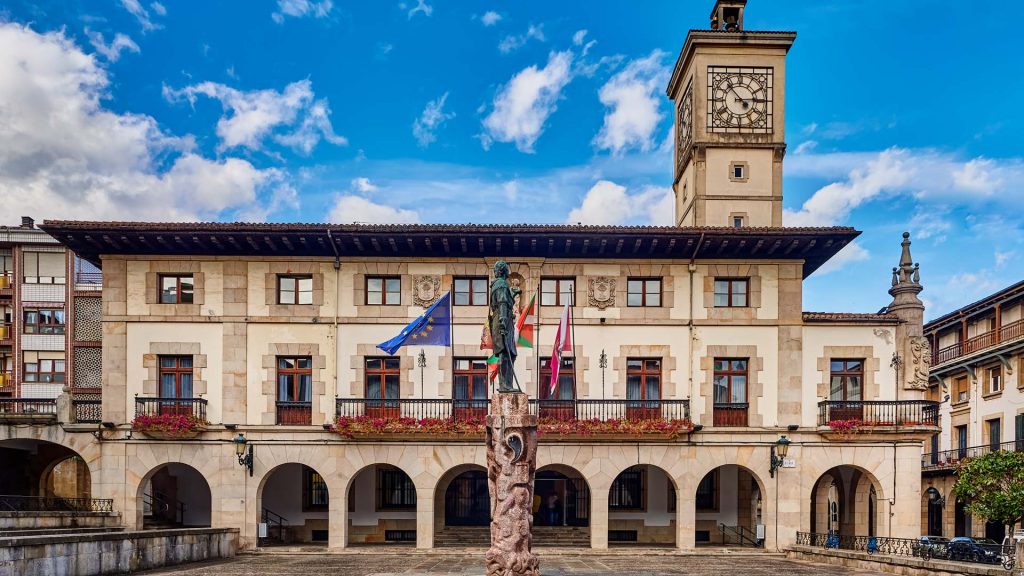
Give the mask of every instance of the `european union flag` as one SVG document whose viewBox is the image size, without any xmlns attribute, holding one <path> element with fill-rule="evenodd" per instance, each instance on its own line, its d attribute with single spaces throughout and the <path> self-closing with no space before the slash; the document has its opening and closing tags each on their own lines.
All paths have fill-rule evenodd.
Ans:
<svg viewBox="0 0 1024 576">
<path fill-rule="evenodd" d="M 396 336 L 378 345 L 380 349 L 392 355 L 405 344 L 451 346 L 451 322 L 450 293 L 447 293 L 436 302 L 425 310 L 423 314 L 409 324 Z"/>
</svg>

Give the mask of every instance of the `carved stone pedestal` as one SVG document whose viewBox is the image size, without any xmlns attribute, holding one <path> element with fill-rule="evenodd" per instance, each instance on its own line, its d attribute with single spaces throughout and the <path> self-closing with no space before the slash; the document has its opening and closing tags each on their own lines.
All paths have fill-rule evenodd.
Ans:
<svg viewBox="0 0 1024 576">
<path fill-rule="evenodd" d="M 488 576 L 539 576 L 539 559 L 531 552 L 532 536 L 532 509 L 537 446 L 537 417 L 529 414 L 527 395 L 522 393 L 496 393 L 491 400 L 491 409 L 486 421 L 488 484 L 491 506 L 491 546 L 485 556 Z"/>
</svg>

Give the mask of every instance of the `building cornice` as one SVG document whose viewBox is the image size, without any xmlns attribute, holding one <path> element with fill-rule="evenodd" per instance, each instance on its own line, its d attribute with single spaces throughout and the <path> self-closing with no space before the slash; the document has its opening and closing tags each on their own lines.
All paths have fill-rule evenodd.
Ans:
<svg viewBox="0 0 1024 576">
<path fill-rule="evenodd" d="M 783 49 L 787 52 L 796 38 L 796 32 L 784 31 L 744 31 L 734 32 L 719 30 L 690 29 L 675 65 L 673 72 L 666 89 L 666 94 L 670 99 L 674 99 L 682 81 L 684 72 L 693 56 L 694 51 L 698 45 L 704 45 L 724 47 L 759 46 L 775 47 Z"/>
</svg>

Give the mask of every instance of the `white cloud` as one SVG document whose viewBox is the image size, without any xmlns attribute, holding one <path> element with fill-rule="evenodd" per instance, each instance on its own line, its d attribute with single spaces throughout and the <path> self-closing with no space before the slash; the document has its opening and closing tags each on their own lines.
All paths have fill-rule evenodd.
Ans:
<svg viewBox="0 0 1024 576">
<path fill-rule="evenodd" d="M 948 218 L 948 210 L 938 207 L 927 207 L 919 206 L 915 211 L 909 222 L 909 228 L 914 239 L 921 240 L 932 239 L 935 244 L 945 241 L 947 233 L 952 230 L 953 224 Z"/>
<path fill-rule="evenodd" d="M 376 46 L 375 57 L 379 60 L 387 60 L 394 47 L 393 43 L 382 42 L 378 42 Z"/>
<path fill-rule="evenodd" d="M 989 194 L 1001 187 L 1003 183 L 996 170 L 996 164 L 991 160 L 983 158 L 977 158 L 969 161 L 960 168 L 953 171 L 953 178 L 956 186 L 964 190 L 985 194 Z"/>
<path fill-rule="evenodd" d="M 352 189 L 361 193 L 366 194 L 372 193 L 378 191 L 379 187 L 372 183 L 368 177 L 358 177 L 351 180 Z"/>
<path fill-rule="evenodd" d="M 420 222 L 419 216 L 415 211 L 397 208 L 373 202 L 360 196 L 352 195 L 343 195 L 338 197 L 328 217 L 328 221 L 334 223 L 362 223 L 385 224 L 411 224 Z"/>
<path fill-rule="evenodd" d="M 0 68 L 0 195 L 9 214 L 38 214 L 47 218 L 103 219 L 114 220 L 141 219 L 178 220 L 227 218 L 241 209 L 259 203 L 286 179 L 282 171 L 258 168 L 240 158 L 207 159 L 194 152 L 191 137 L 178 138 L 164 133 L 152 117 L 141 114 L 112 112 L 101 105 L 109 84 L 108 73 L 61 32 L 39 34 L 26 27 L 9 23 L 0 25 Z"/>
<path fill-rule="evenodd" d="M 582 46 L 585 38 L 589 31 L 585 29 L 581 29 L 574 33 L 572 40 L 574 45 L 578 46 Z"/>
<path fill-rule="evenodd" d="M 615 155 L 630 149 L 650 150 L 654 145 L 654 133 L 663 116 L 659 109 L 662 101 L 659 92 L 667 80 L 669 70 L 663 64 L 665 53 L 655 49 L 648 57 L 631 61 L 623 70 L 612 76 L 599 92 L 599 100 L 610 110 L 606 112 L 602 128 L 593 141 L 599 149 L 609 150 Z"/>
<path fill-rule="evenodd" d="M 501 87 L 494 99 L 492 112 L 483 120 L 484 131 L 480 140 L 487 149 L 492 141 L 513 142 L 521 152 L 532 153 L 535 142 L 543 132 L 546 121 L 555 110 L 563 89 L 571 80 L 572 53 L 568 51 L 550 53 L 546 67 L 539 69 L 535 64 L 522 70 L 513 76 L 508 83 Z"/>
<path fill-rule="evenodd" d="M 580 206 L 571 210 L 566 220 L 569 224 L 606 225 L 639 224 L 663 225 L 667 226 L 672 224 L 674 209 L 674 197 L 670 188 L 648 187 L 633 195 L 628 194 L 626 187 L 607 180 L 601 180 L 592 186 L 585 195 Z"/>
<path fill-rule="evenodd" d="M 818 142 L 814 140 L 806 140 L 797 146 L 794 152 L 797 155 L 810 153 L 818 146 Z"/>
<path fill-rule="evenodd" d="M 502 16 L 498 13 L 494 11 L 486 11 L 481 18 L 481 21 L 485 27 L 489 27 L 494 25 L 501 20 L 502 20 Z"/>
<path fill-rule="evenodd" d="M 408 15 L 408 19 L 412 19 L 416 14 L 421 13 L 426 17 L 430 17 L 433 12 L 433 6 L 427 4 L 425 0 L 417 0 L 417 4 L 413 8 L 409 10 Z"/>
<path fill-rule="evenodd" d="M 871 260 L 870 253 L 856 242 L 853 242 L 847 245 L 820 267 L 815 273 L 819 276 L 831 273 L 842 269 L 849 264 L 854 262 Z"/>
<path fill-rule="evenodd" d="M 1008 262 L 1016 256 L 1016 251 L 1002 251 L 996 250 L 994 256 L 996 268 L 1003 268 L 1006 264 Z"/>
<path fill-rule="evenodd" d="M 515 180 L 510 180 L 512 181 L 505 182 L 502 187 L 505 193 L 505 197 L 509 202 L 513 202 L 517 201 L 519 192 L 519 182 Z"/>
<path fill-rule="evenodd" d="M 158 2 L 151 2 L 150 7 L 157 15 L 161 16 L 165 16 L 167 13 L 166 7 L 162 3 Z"/>
<path fill-rule="evenodd" d="M 110 44 L 106 43 L 101 32 L 92 32 L 86 28 L 85 32 L 91 44 L 97 52 L 110 62 L 116 62 L 120 57 L 122 51 L 127 50 L 135 53 L 139 53 L 140 49 L 136 43 L 129 37 L 121 33 L 116 33 Z"/>
<path fill-rule="evenodd" d="M 345 137 L 335 134 L 329 120 L 330 110 L 326 99 L 316 99 L 312 89 L 311 81 L 307 79 L 289 84 L 281 93 L 271 89 L 261 90 L 241 91 L 219 83 L 204 82 L 176 90 L 164 86 L 164 97 L 172 102 L 184 99 L 194 106 L 198 95 L 220 100 L 226 112 L 217 123 L 216 132 L 221 139 L 220 150 L 243 147 L 255 150 L 262 149 L 264 139 L 272 136 L 275 141 L 307 154 L 323 139 L 335 145 L 347 145 Z M 280 128 L 291 128 L 291 131 L 277 132 Z"/>
<path fill-rule="evenodd" d="M 278 24 L 282 24 L 286 17 L 303 18 L 303 17 L 324 18 L 328 17 L 333 7 L 333 0 L 322 0 L 318 2 L 311 0 L 277 0 L 278 9 L 271 14 L 271 18 Z"/>
<path fill-rule="evenodd" d="M 135 17 L 141 26 L 143 32 L 145 32 L 162 28 L 162 26 L 153 22 L 149 12 L 138 0 L 120 0 L 122 6 Z M 156 6 L 150 5 L 158 15 L 166 15 L 166 10 L 162 4 L 156 3 Z"/>
<path fill-rule="evenodd" d="M 455 112 L 443 112 L 444 105 L 448 96 L 447 92 L 437 99 L 429 101 L 420 116 L 414 121 L 412 130 L 414 136 L 421 147 L 425 147 L 436 141 L 435 131 L 441 127 L 447 121 L 456 117 Z"/>
<path fill-rule="evenodd" d="M 499 42 L 498 47 L 499 51 L 503 54 L 508 54 L 524 46 L 529 40 L 534 39 L 543 43 L 546 39 L 543 30 L 543 24 L 537 25 L 530 24 L 526 32 L 519 35 L 510 35 L 506 36 Z"/>
<path fill-rule="evenodd" d="M 906 185 L 912 177 L 911 165 L 906 164 L 906 153 L 896 149 L 890 149 L 879 154 L 865 166 L 856 168 L 850 172 L 846 181 L 831 183 L 815 192 L 802 206 L 798 211 L 784 210 L 783 219 L 786 226 L 829 226 L 838 224 L 845 220 L 851 211 L 863 203 L 872 200 L 884 191 L 898 189 Z"/>
</svg>

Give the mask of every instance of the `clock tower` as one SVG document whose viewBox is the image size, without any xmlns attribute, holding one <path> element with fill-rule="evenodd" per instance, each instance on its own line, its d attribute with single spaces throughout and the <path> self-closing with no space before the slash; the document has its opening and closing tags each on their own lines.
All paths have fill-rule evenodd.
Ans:
<svg viewBox="0 0 1024 576">
<path fill-rule="evenodd" d="M 676 126 L 674 171 L 675 221 L 677 226 L 731 226 L 778 227 L 782 225 L 782 164 L 784 155 L 785 67 L 786 56 L 796 36 L 795 32 L 749 31 L 744 28 L 744 11 L 748 0 L 717 0 L 712 11 L 710 29 L 689 31 L 667 88 L 667 95 L 674 101 Z"/>
</svg>

